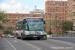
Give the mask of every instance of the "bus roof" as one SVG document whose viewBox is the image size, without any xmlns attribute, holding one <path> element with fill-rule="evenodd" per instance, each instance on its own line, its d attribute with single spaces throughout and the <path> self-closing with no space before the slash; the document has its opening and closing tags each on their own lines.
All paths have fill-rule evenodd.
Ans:
<svg viewBox="0 0 75 50">
<path fill-rule="evenodd" d="M 27 18 L 44 18 L 42 17 L 26 17 L 16 22 L 17 23 L 22 21 Z"/>
<path fill-rule="evenodd" d="M 24 17 L 27 18 L 44 18 L 42 17 Z"/>
</svg>

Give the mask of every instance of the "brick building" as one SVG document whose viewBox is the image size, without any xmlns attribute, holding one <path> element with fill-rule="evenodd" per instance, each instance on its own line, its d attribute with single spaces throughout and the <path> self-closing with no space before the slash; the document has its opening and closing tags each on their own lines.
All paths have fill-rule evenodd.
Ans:
<svg viewBox="0 0 75 50">
<path fill-rule="evenodd" d="M 50 31 L 54 32 L 58 30 L 59 30 L 60 34 L 62 30 L 62 28 L 61 27 L 63 22 L 67 20 L 73 21 L 73 28 L 75 31 L 74 26 L 75 28 L 75 16 L 74 18 L 75 14 L 75 0 L 61 1 L 63 0 L 59 1 L 47 0 L 45 3 L 45 12 L 46 14 L 50 14 L 51 15 L 50 19 L 51 17 L 51 28 L 52 30 Z M 53 20 L 55 20 L 55 19 L 59 20 L 60 24 L 61 23 L 59 28 L 57 30 L 56 27 L 54 27 Z"/>
<path fill-rule="evenodd" d="M 3 30 L 8 31 L 6 28 L 9 26 L 12 26 L 14 29 L 15 31 L 16 22 L 26 17 L 43 17 L 45 21 L 48 17 L 49 19 L 49 15 L 47 14 L 29 14 L 17 13 L 5 13 L 7 17 L 10 21 L 6 23 L 2 23 L 2 21 L 0 21 L 0 25 L 1 23 L 5 29 Z M 49 31 L 47 29 L 46 27 L 46 31 Z M 48 23 L 47 21 L 46 23 Z"/>
<path fill-rule="evenodd" d="M 67 7 L 68 12 L 67 10 L 67 15 L 66 20 L 73 21 L 73 30 L 75 30 L 75 0 L 68 0 L 67 6 L 68 8 Z"/>
<path fill-rule="evenodd" d="M 51 1 L 53 0 L 49 1 L 49 0 L 45 2 L 45 12 L 46 14 L 50 14 L 51 15 L 50 19 L 51 17 L 51 30 L 53 33 L 57 31 L 56 27 L 58 26 L 55 27 L 55 23 L 54 25 L 53 22 L 55 19 L 60 20 L 59 23 L 60 21 L 60 28 L 59 26 L 58 30 L 61 34 L 62 28 L 61 27 L 63 22 L 65 21 L 67 12 L 67 5 L 68 1 Z M 57 24 L 57 23 L 56 22 L 56 24 Z"/>
</svg>

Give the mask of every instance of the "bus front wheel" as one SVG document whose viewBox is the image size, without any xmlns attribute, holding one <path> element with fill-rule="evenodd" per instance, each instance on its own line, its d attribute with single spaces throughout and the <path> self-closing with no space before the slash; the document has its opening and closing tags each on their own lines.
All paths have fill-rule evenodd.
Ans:
<svg viewBox="0 0 75 50">
<path fill-rule="evenodd" d="M 37 38 L 39 40 L 42 38 Z"/>
<path fill-rule="evenodd" d="M 21 34 L 21 40 L 22 40 L 26 39 L 22 37 L 22 36 Z"/>
<path fill-rule="evenodd" d="M 22 37 L 17 37 L 17 39 L 20 39 Z"/>
</svg>

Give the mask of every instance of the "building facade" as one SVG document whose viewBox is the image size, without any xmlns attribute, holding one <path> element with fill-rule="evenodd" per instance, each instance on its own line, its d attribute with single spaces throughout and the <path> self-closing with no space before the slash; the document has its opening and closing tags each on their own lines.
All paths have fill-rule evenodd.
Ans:
<svg viewBox="0 0 75 50">
<path fill-rule="evenodd" d="M 55 1 L 55 0 L 48 0 L 45 2 L 45 12 L 46 14 L 50 14 L 51 16 L 50 18 L 51 18 L 51 29 L 54 29 L 54 30 L 51 30 L 52 32 L 54 32 L 58 30 L 60 33 L 62 32 L 62 29 L 61 26 L 62 26 L 62 24 L 64 21 L 73 21 L 73 30 L 75 30 L 75 0 L 67 0 L 67 1 L 62 1 L 62 0 L 61 1 Z M 56 22 L 57 23 L 57 27 L 54 27 L 53 20 L 59 20 L 59 23 L 58 23 L 58 21 Z M 59 24 L 59 23 L 61 23 Z M 60 26 L 59 26 L 60 25 Z M 57 28 L 58 27 L 58 28 Z"/>
<path fill-rule="evenodd" d="M 16 22 L 26 17 L 43 17 L 45 21 L 48 17 L 49 19 L 49 15 L 47 14 L 27 14 L 15 13 L 5 13 L 7 17 L 10 21 L 6 23 L 2 23 L 2 21 L 0 21 L 0 24 L 2 24 L 4 28 L 5 31 L 9 31 L 7 29 L 7 27 L 12 26 L 14 28 L 14 32 L 16 27 Z M 46 27 L 45 31 L 48 31 Z M 48 21 L 45 22 L 48 23 Z"/>
<path fill-rule="evenodd" d="M 68 12 L 67 10 L 67 15 L 66 20 L 72 21 L 73 23 L 73 30 L 75 30 L 75 0 L 68 0 L 67 6 L 68 8 L 67 7 Z"/>
<path fill-rule="evenodd" d="M 51 30 L 54 33 L 55 32 L 58 30 L 60 33 L 62 32 L 62 28 L 61 28 L 62 27 L 62 24 L 65 20 L 66 19 L 66 15 L 67 15 L 67 3 L 68 3 L 68 1 L 53 1 L 53 0 L 48 0 L 45 2 L 45 12 L 46 14 L 50 14 L 51 16 L 50 18 L 51 18 Z M 56 22 L 55 22 L 56 24 L 54 24 L 54 20 L 56 20 Z M 58 20 L 60 20 L 58 21 Z M 59 23 L 58 22 L 59 22 Z M 56 25 L 56 26 L 55 26 Z"/>
</svg>

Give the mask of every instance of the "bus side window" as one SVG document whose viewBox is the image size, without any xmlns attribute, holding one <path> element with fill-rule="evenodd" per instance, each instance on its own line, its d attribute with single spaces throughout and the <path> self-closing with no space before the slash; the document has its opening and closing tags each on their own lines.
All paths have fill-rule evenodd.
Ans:
<svg viewBox="0 0 75 50">
<path fill-rule="evenodd" d="M 45 25 L 45 21 L 43 21 L 44 23 Z"/>
<path fill-rule="evenodd" d="M 26 28 L 26 24 L 23 24 L 23 28 Z"/>
</svg>

